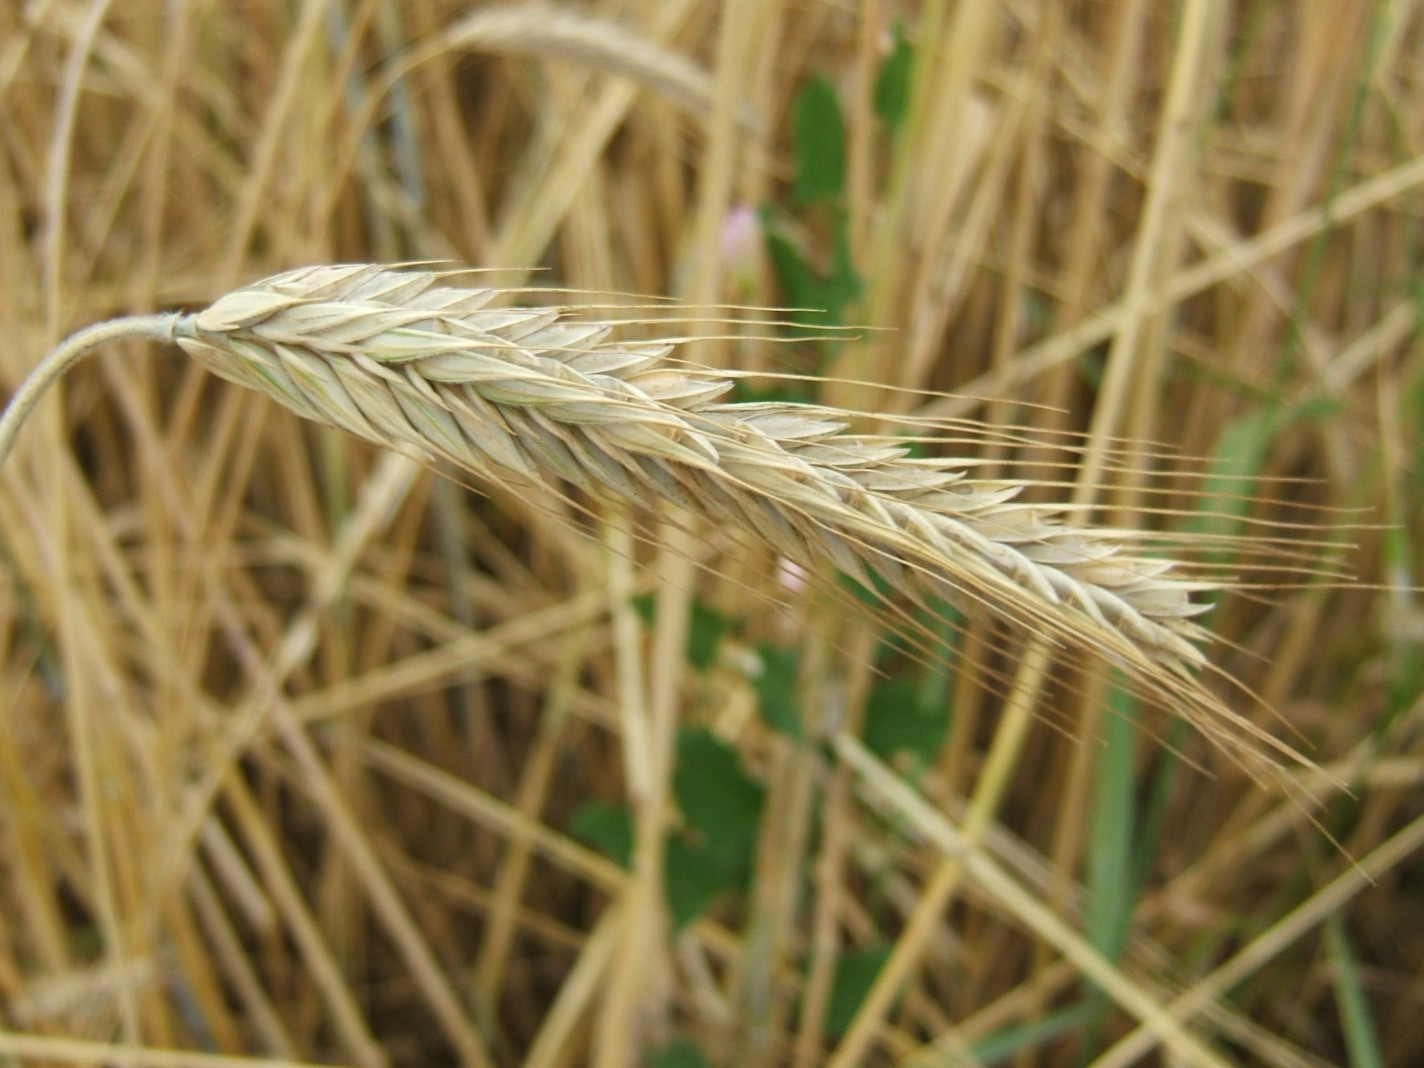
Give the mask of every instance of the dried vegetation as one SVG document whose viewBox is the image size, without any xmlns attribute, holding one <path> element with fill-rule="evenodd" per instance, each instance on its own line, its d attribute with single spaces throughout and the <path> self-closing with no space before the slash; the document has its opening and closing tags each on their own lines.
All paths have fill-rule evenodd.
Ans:
<svg viewBox="0 0 1424 1068">
<path fill-rule="evenodd" d="M 982 3 L 906 5 L 902 37 L 883 8 L 685 0 L 591 8 L 370 2 L 229 5 L 61 3 L 0 10 L 0 375 L 11 388 L 71 329 L 116 315 L 187 309 L 132 332 L 181 344 L 115 339 L 42 401 L 0 476 L 0 1057 L 47 1063 L 234 1066 L 243 1059 L 383 1065 L 867 1064 L 1415 1063 L 1424 1052 L 1420 1020 L 1421 634 L 1412 585 L 1422 472 L 1417 222 L 1424 167 L 1424 16 L 1415 5 Z M 840 319 L 770 311 L 820 302 Z M 449 274 L 428 260 L 500 269 Z"/>
</svg>

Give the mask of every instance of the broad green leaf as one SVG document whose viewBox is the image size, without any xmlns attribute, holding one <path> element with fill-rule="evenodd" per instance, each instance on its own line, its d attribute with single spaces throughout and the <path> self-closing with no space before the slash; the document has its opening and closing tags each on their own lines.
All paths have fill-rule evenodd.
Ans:
<svg viewBox="0 0 1424 1068">
<path fill-rule="evenodd" d="M 824 1025 L 827 1039 L 834 1041 L 843 1036 L 888 957 L 891 949 L 883 944 L 843 953 L 837 962 Z"/>
<path fill-rule="evenodd" d="M 788 381 L 772 387 L 764 388 L 752 385 L 750 379 L 739 379 L 734 382 L 732 397 L 736 403 L 812 403 L 815 399 L 815 384 L 812 380 L 800 381 Z"/>
<path fill-rule="evenodd" d="M 594 801 L 583 804 L 573 815 L 569 829 L 574 837 L 597 850 L 624 868 L 630 868 L 634 841 L 632 815 L 625 806 Z"/>
<path fill-rule="evenodd" d="M 902 674 L 882 680 L 872 687 L 866 705 L 863 734 L 866 747 L 886 761 L 892 759 L 899 753 L 908 752 L 922 765 L 931 762 L 945 739 L 950 721 L 948 705 L 942 702 L 933 705 L 925 700 L 924 688 L 915 680 Z"/>
<path fill-rule="evenodd" d="M 834 227 L 834 238 L 830 273 L 823 281 L 823 303 L 827 310 L 826 321 L 834 325 L 845 324 L 847 309 L 860 298 L 863 291 L 863 280 L 855 268 L 850 243 L 848 214 L 843 208 L 836 212 Z"/>
<path fill-rule="evenodd" d="M 724 616 L 700 600 L 694 600 L 691 609 L 686 655 L 690 664 L 699 671 L 705 671 L 714 662 L 721 639 L 731 627 L 731 622 Z"/>
<path fill-rule="evenodd" d="M 859 602 L 876 609 L 882 609 L 889 603 L 894 591 L 889 582 L 873 571 L 869 571 L 868 576 L 870 581 L 868 585 L 845 573 L 839 573 L 837 577 L 838 585 L 855 596 Z"/>
<path fill-rule="evenodd" d="M 656 618 L 656 595 L 650 592 L 633 596 L 629 603 L 635 613 L 645 625 L 652 626 Z"/>
<path fill-rule="evenodd" d="M 667 905 L 674 930 L 680 930 L 700 916 L 726 892 L 746 888 L 751 875 L 753 837 L 749 836 L 734 844 L 714 843 L 685 834 L 670 837 L 666 843 L 664 876 Z"/>
<path fill-rule="evenodd" d="M 846 133 L 839 99 L 832 83 L 823 75 L 818 74 L 802 87 L 792 104 L 791 117 L 794 170 L 792 192 L 792 203 L 802 206 L 822 201 L 843 199 L 845 183 L 845 155 Z"/>
<path fill-rule="evenodd" d="M 703 728 L 687 728 L 680 733 L 677 745 L 677 763 L 673 779 L 674 794 L 685 821 L 714 848 L 720 849 L 754 837 L 765 791 L 743 771 L 737 751 Z"/>
<path fill-rule="evenodd" d="M 897 22 L 894 28 L 894 44 L 891 51 L 882 64 L 877 76 L 874 89 L 874 109 L 877 116 L 892 135 L 898 133 L 908 112 L 910 87 L 914 58 L 913 49 L 906 37 L 903 23 Z"/>
<path fill-rule="evenodd" d="M 845 325 L 848 309 L 860 298 L 865 285 L 853 262 L 847 214 L 843 207 L 837 207 L 831 218 L 831 246 L 828 272 L 823 273 L 810 265 L 800 250 L 786 235 L 770 208 L 765 209 L 763 229 L 769 261 L 776 276 L 792 327 L 790 334 L 812 339 L 823 364 L 837 344 L 820 335 L 827 328 Z M 813 395 L 795 398 L 813 400 Z"/>
<path fill-rule="evenodd" d="M 788 306 L 787 317 L 793 322 L 809 328 L 826 321 L 828 309 L 825 302 L 823 283 L 814 270 L 808 265 L 798 249 L 786 236 L 773 220 L 769 220 L 764 228 L 767 253 L 782 294 L 783 302 Z"/>
<path fill-rule="evenodd" d="M 721 639 L 732 626 L 732 621 L 700 600 L 694 599 L 690 611 L 685 655 L 690 664 L 699 671 L 704 671 L 714 662 Z M 645 625 L 652 626 L 656 620 L 657 596 L 651 592 L 634 596 L 629 603 Z"/>
<path fill-rule="evenodd" d="M 757 648 L 762 670 L 755 684 L 759 715 L 769 728 L 785 736 L 795 739 L 803 738 L 798 690 L 797 686 L 800 668 L 798 651 L 791 648 L 784 649 L 763 641 Z"/>
<path fill-rule="evenodd" d="M 745 887 L 751 876 L 753 847 L 763 805 L 764 790 L 744 772 L 738 753 L 706 729 L 690 728 L 680 732 L 673 789 L 686 826 L 666 842 L 665 877 L 668 908 L 675 926 L 680 928 L 703 913 L 724 892 Z"/>
</svg>

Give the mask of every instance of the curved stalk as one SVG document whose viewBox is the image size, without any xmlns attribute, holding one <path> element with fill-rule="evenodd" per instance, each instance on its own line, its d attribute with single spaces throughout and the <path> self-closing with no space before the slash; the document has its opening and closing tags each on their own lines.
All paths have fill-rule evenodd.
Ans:
<svg viewBox="0 0 1424 1068">
<path fill-rule="evenodd" d="M 0 416 L 0 467 L 4 464 L 25 421 L 45 390 L 81 360 L 92 354 L 100 345 L 119 340 L 147 339 L 173 341 L 176 326 L 182 313 L 162 313 L 113 319 L 84 328 L 72 334 L 46 355 L 24 380 Z"/>
</svg>

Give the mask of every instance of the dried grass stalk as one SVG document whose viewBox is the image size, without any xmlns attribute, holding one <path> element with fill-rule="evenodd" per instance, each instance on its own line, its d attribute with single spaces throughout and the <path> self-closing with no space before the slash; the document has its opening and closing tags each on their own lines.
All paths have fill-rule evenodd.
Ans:
<svg viewBox="0 0 1424 1068">
<path fill-rule="evenodd" d="M 1196 680 L 1205 633 L 1192 619 L 1206 608 L 1193 595 L 1215 587 L 1173 563 L 1132 552 L 1128 533 L 1072 525 L 1054 510 L 1018 502 L 1023 484 L 973 478 L 965 462 L 911 458 L 903 442 L 848 431 L 851 413 L 786 403 L 724 403 L 733 378 L 712 369 L 689 369 L 666 360 L 672 343 L 617 340 L 614 321 L 577 321 L 568 309 L 498 307 L 494 290 L 454 286 L 448 273 L 370 265 L 314 266 L 274 276 L 228 294 L 198 314 L 150 320 L 146 333 L 171 338 L 220 377 L 267 394 L 298 414 L 387 447 L 444 459 L 484 479 L 564 480 L 596 498 L 614 497 L 646 505 L 669 500 L 721 526 L 739 527 L 803 564 L 823 560 L 864 581 L 872 572 L 897 588 L 983 606 L 1057 644 L 1102 655 L 1222 742 L 1261 736 Z M 0 429 L 0 459 L 22 412 L 11 411 Z"/>
</svg>

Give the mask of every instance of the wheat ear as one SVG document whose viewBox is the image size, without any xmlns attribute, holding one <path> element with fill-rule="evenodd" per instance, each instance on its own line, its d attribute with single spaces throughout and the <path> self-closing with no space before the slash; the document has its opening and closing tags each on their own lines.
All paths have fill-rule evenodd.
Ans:
<svg viewBox="0 0 1424 1068">
<path fill-rule="evenodd" d="M 577 322 L 569 309 L 497 307 L 493 290 L 453 286 L 447 273 L 360 264 L 310 267 L 274 276 L 228 294 L 198 314 L 137 320 L 107 336 L 171 337 L 200 363 L 225 379 L 265 393 L 304 417 L 338 427 L 378 444 L 445 460 L 485 479 L 563 480 L 593 495 L 649 504 L 663 499 L 757 536 L 791 559 L 806 563 L 824 560 L 863 580 L 872 572 L 895 586 L 982 605 L 1063 645 L 1089 650 L 1124 668 L 1218 739 L 1257 734 L 1195 679 L 1204 632 L 1191 620 L 1205 608 L 1193 595 L 1214 586 L 1182 574 L 1180 566 L 1130 552 L 1126 534 L 1071 525 L 1051 509 L 1019 503 L 1021 484 L 974 479 L 963 462 L 911 458 L 903 442 L 848 432 L 849 413 L 793 403 L 722 403 L 733 382 L 728 374 L 667 361 L 673 343 L 617 340 L 612 322 Z M 0 462 L 29 403 L 58 372 L 52 365 L 23 388 L 0 424 Z"/>
</svg>

